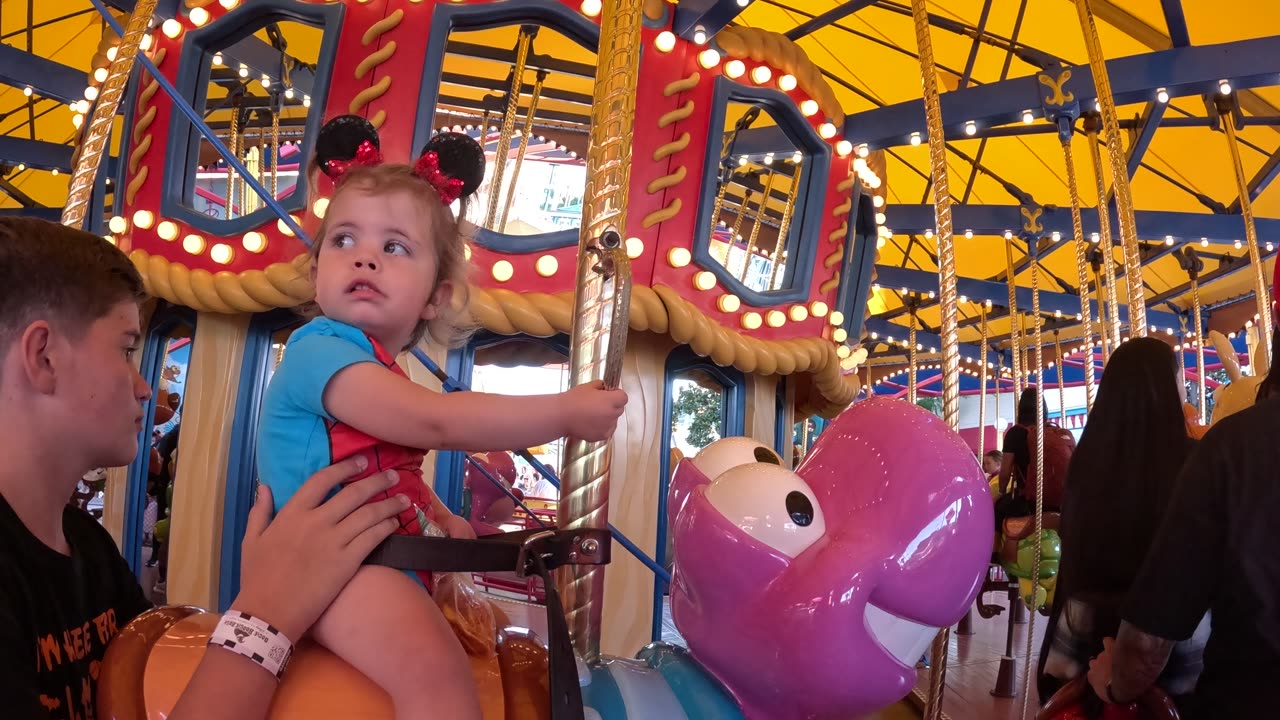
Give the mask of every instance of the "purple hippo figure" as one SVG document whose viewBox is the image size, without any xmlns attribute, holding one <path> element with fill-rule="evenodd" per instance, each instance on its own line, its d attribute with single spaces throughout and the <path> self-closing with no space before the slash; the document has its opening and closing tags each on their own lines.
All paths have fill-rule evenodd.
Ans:
<svg viewBox="0 0 1280 720">
<path fill-rule="evenodd" d="M 846 719 L 873 712 L 905 697 L 916 683 L 915 664 L 940 629 L 957 623 L 976 599 L 990 556 L 993 511 L 988 484 L 969 447 L 940 418 L 901 400 L 873 399 L 852 405 L 830 424 L 797 471 L 786 470 L 773 450 L 747 438 L 723 438 L 677 466 L 669 493 L 675 560 L 670 600 L 674 622 L 688 644 L 688 655 L 736 703 L 747 720 Z"/>
</svg>

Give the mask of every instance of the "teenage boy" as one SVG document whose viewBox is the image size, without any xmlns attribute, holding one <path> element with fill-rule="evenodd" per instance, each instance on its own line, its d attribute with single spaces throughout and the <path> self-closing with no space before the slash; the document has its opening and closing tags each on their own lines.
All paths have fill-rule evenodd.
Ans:
<svg viewBox="0 0 1280 720">
<path fill-rule="evenodd" d="M 96 683 L 107 644 L 121 627 L 150 606 L 110 537 L 88 514 L 67 505 L 79 479 L 92 468 L 126 465 L 134 459 L 150 388 L 136 370 L 134 357 L 142 339 L 138 305 L 144 298 L 142 279 L 124 254 L 100 237 L 35 219 L 0 218 L 0 473 L 0 705 L 6 718 L 94 718 Z M 374 547 L 391 533 L 407 500 L 397 496 L 369 506 L 364 503 L 393 483 L 354 483 L 324 502 L 330 490 L 362 470 L 355 459 L 318 472 L 273 519 L 270 492 L 260 488 L 243 543 L 242 588 L 222 626 L 275 629 L 269 645 L 281 656 L 308 630 Z M 210 648 L 170 718 L 263 718 L 278 681 L 278 672 L 231 648 Z"/>
</svg>

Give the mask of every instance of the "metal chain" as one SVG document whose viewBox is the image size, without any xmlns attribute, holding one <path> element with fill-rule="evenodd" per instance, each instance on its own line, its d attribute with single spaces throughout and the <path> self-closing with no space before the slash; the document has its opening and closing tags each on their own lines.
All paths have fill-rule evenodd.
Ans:
<svg viewBox="0 0 1280 720">
<path fill-rule="evenodd" d="M 1030 706 L 1031 672 L 1037 610 L 1035 602 L 1040 574 L 1041 554 L 1041 537 L 1043 517 L 1045 406 L 1043 399 L 1043 343 L 1039 296 L 1039 262 L 1032 252 L 1031 269 L 1033 307 L 1032 315 L 1035 338 L 1035 364 L 1037 368 L 1037 427 L 1036 438 L 1037 477 L 1034 538 L 1034 555 L 1031 579 L 1031 599 L 1026 644 L 1026 657 L 1024 665 L 1022 718 L 1026 718 Z"/>
<path fill-rule="evenodd" d="M 1081 317 L 1083 325 L 1083 339 L 1089 350 L 1084 372 L 1086 395 L 1086 412 L 1091 411 L 1095 393 L 1095 384 L 1092 357 L 1093 326 L 1091 305 L 1088 289 L 1089 282 L 1088 278 L 1087 241 L 1083 233 L 1081 214 L 1081 202 L 1075 168 L 1070 137 L 1062 141 L 1071 204 L 1073 228 L 1076 247 L 1077 276 L 1081 303 Z"/>
<path fill-rule="evenodd" d="M 1117 347 L 1120 341 L 1121 325 L 1114 267 L 1113 243 L 1108 209 L 1106 201 L 1107 195 L 1101 159 L 1099 138 L 1096 126 L 1090 120 L 1086 125 L 1098 196 L 1098 212 L 1100 235 L 1100 247 L 1103 258 L 1102 267 L 1106 283 L 1107 299 L 1111 333 L 1110 347 Z M 1133 319 L 1131 314 L 1131 337 Z"/>
</svg>

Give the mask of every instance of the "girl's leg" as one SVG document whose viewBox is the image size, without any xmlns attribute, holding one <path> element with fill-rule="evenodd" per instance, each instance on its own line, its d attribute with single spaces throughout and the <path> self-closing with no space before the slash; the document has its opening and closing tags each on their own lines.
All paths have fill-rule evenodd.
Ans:
<svg viewBox="0 0 1280 720">
<path fill-rule="evenodd" d="M 361 568 L 313 628 L 316 640 L 368 676 L 387 691 L 394 703 L 397 720 L 423 719 L 482 720 L 482 714 L 469 660 L 437 605 L 425 590 L 401 571 L 383 567 L 370 566 Z"/>
</svg>

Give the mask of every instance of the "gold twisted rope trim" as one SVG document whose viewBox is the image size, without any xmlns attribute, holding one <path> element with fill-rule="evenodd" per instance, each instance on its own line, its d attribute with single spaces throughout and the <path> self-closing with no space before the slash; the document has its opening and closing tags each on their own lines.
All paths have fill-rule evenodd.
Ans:
<svg viewBox="0 0 1280 720">
<path fill-rule="evenodd" d="M 692 89 L 698 85 L 702 76 L 695 72 L 686 78 L 674 81 L 668 84 L 664 89 L 664 97 L 669 97 Z"/>
<path fill-rule="evenodd" d="M 356 95 L 351 101 L 348 109 L 351 114 L 357 114 L 368 104 L 384 95 L 391 88 L 392 80 L 390 76 L 383 76 L 378 82 L 356 94 Z"/>
<path fill-rule="evenodd" d="M 842 220 L 841 225 L 828 234 L 828 241 L 838 245 L 837 249 L 824 258 L 824 267 L 829 268 L 841 262 L 844 257 L 844 248 L 843 241 L 848 231 L 848 221 L 847 214 L 852 208 L 852 195 L 845 201 L 833 209 L 833 215 Z M 830 292 L 839 286 L 841 273 L 838 267 L 832 277 L 819 286 L 819 292 L 824 293 Z M 857 181 L 857 177 L 852 175 L 838 183 L 837 192 L 849 192 L 854 186 Z"/>
<path fill-rule="evenodd" d="M 358 65 L 355 72 L 356 79 L 362 79 L 374 68 L 387 60 L 394 55 L 397 49 L 397 43 L 393 40 L 388 42 L 385 46 L 365 57 Z"/>
<path fill-rule="evenodd" d="M 808 57 L 804 50 L 782 34 L 750 27 L 732 26 L 719 31 L 714 40 L 729 57 L 737 59 L 749 58 L 756 62 L 763 62 L 796 77 L 798 87 L 817 102 L 822 113 L 838 127 L 843 125 L 845 115 L 830 85 L 819 69 Z"/>
<path fill-rule="evenodd" d="M 381 36 L 397 27 L 404 18 L 404 13 L 403 9 L 397 9 L 386 17 L 370 26 L 362 36 L 362 45 L 367 47 L 377 40 Z"/>
<path fill-rule="evenodd" d="M 859 388 L 855 375 L 842 376 L 833 343 L 818 337 L 773 341 L 743 335 L 716 322 L 669 287 L 633 287 L 629 321 L 630 329 L 668 335 L 721 365 L 734 367 L 746 373 L 769 374 L 812 373 L 820 398 L 819 410 L 832 416 L 851 403 Z M 310 278 L 310 256 L 304 252 L 289 262 L 274 263 L 263 270 L 209 272 L 190 268 L 139 249 L 130 253 L 130 259 L 142 275 L 148 294 L 204 312 L 259 312 L 302 304 L 315 297 Z M 523 293 L 497 288 L 472 288 L 469 310 L 476 323 L 488 330 L 503 335 L 526 334 L 543 338 L 572 330 L 572 293 Z"/>
</svg>

